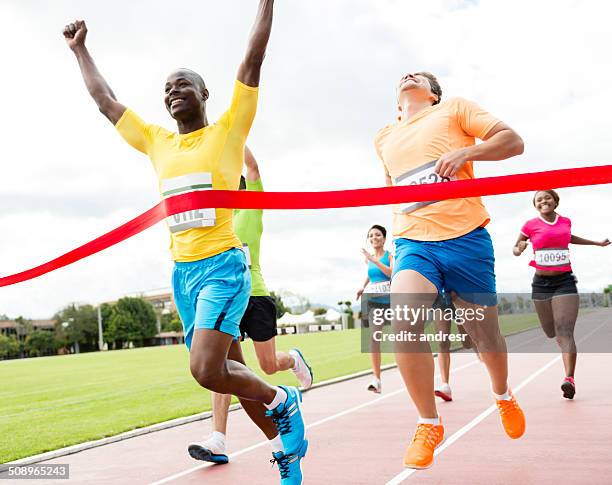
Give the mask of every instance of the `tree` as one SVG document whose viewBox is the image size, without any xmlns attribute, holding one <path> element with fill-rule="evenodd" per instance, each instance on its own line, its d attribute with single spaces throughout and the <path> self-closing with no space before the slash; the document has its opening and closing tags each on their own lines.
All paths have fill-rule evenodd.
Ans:
<svg viewBox="0 0 612 485">
<path fill-rule="evenodd" d="M 498 305 L 499 313 L 502 314 L 507 314 L 512 313 L 512 304 L 510 303 L 506 297 L 501 297 L 500 301 Z"/>
<path fill-rule="evenodd" d="M 275 301 L 276 305 L 277 312 L 276 310 L 277 316 L 276 314 L 277 318 L 281 318 L 284 314 L 288 312 L 288 308 L 283 304 L 282 298 L 273 291 L 272 292 L 271 290 L 270 295 Z"/>
<path fill-rule="evenodd" d="M 20 345 L 18 341 L 14 338 L 5 336 L 0 333 L 0 360 L 9 358 L 18 357 L 20 350 Z"/>
<path fill-rule="evenodd" d="M 184 331 L 182 321 L 177 317 L 170 322 L 170 331 L 174 331 L 175 332 L 180 333 Z"/>
<path fill-rule="evenodd" d="M 88 304 L 84 305 L 71 304 L 58 312 L 54 317 L 55 325 L 55 336 L 58 346 L 69 346 L 74 345 L 75 352 L 98 350 L 98 332 L 97 309 Z"/>
<path fill-rule="evenodd" d="M 41 330 L 35 330 L 26 337 L 25 344 L 25 350 L 28 354 L 29 357 L 35 357 L 55 354 L 57 350 L 57 346 L 52 332 Z"/>
<path fill-rule="evenodd" d="M 123 348 L 124 342 L 132 342 L 137 346 L 142 346 L 145 340 L 153 338 L 157 332 L 157 319 L 152 304 L 141 298 L 126 297 L 121 299 L 113 306 L 105 334 L 105 338 L 109 341 L 114 343 L 116 348 Z"/>
<path fill-rule="evenodd" d="M 316 316 L 325 315 L 327 312 L 328 311 L 324 308 L 319 307 L 312 309 L 314 315 Z"/>
<path fill-rule="evenodd" d="M 179 332 L 183 332 L 183 326 L 181 321 L 177 312 L 169 312 L 171 313 L 162 314 L 161 319 L 161 330 L 167 332 L 172 332 L 170 331 Z"/>
</svg>

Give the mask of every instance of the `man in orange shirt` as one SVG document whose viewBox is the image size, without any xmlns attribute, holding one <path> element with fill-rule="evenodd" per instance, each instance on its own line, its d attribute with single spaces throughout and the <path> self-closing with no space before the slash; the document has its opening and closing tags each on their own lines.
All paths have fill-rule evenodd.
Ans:
<svg viewBox="0 0 612 485">
<path fill-rule="evenodd" d="M 394 330 L 409 330 L 418 336 L 423 335 L 424 313 L 431 308 L 442 291 L 451 294 L 456 309 L 473 318 L 464 318 L 464 327 L 478 349 L 491 378 L 492 388 L 506 433 L 512 438 L 521 437 L 525 429 L 525 418 L 507 384 L 507 357 L 505 341 L 499 330 L 496 297 L 493 248 L 490 236 L 485 228 L 490 219 L 480 197 L 402 204 L 394 206 L 395 265 L 393 270 L 391 308 L 423 309 L 422 313 L 409 322 L 405 312 L 396 312 Z M 471 102 L 461 98 L 453 98 L 441 103 L 442 91 L 435 76 L 426 72 L 404 75 L 398 86 L 399 121 L 378 131 L 374 145 L 384 166 L 387 185 L 416 185 L 474 178 L 473 160 L 502 160 L 523 153 L 523 141 L 511 128 Z M 437 412 L 434 394 L 434 364 L 429 342 L 418 339 L 395 344 L 396 360 L 407 389 L 417 408 L 419 419 L 416 432 L 404 458 L 405 466 L 415 468 L 428 468 L 433 462 L 434 449 L 444 440 L 444 429 Z M 482 144 L 475 145 L 475 138 L 483 140 Z"/>
</svg>

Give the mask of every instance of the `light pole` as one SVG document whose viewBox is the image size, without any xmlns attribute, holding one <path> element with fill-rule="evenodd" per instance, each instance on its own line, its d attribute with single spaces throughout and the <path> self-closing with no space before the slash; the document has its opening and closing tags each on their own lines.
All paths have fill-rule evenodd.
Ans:
<svg viewBox="0 0 612 485">
<path fill-rule="evenodd" d="M 97 308 L 98 331 L 99 334 L 98 343 L 99 350 L 102 351 L 104 348 L 103 331 L 102 326 L 101 305 L 100 303 Z"/>
</svg>

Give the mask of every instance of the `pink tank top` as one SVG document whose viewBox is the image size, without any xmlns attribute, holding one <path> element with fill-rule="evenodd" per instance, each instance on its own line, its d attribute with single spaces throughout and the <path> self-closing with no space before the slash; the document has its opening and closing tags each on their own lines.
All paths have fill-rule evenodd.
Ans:
<svg viewBox="0 0 612 485">
<path fill-rule="evenodd" d="M 521 233 L 530 239 L 534 252 L 534 259 L 528 264 L 539 270 L 566 272 L 572 272 L 569 256 L 569 251 L 568 247 L 571 239 L 571 219 L 558 215 L 552 224 L 539 217 L 530 220 L 521 228 Z"/>
</svg>

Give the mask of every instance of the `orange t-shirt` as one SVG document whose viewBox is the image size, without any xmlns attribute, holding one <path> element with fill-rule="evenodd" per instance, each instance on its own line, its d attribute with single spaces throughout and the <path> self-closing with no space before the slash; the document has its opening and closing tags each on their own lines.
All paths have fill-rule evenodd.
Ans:
<svg viewBox="0 0 612 485">
<path fill-rule="evenodd" d="M 499 121 L 474 103 L 461 98 L 452 98 L 442 103 L 422 110 L 409 119 L 389 125 L 378 132 L 375 138 L 375 149 L 394 185 L 413 185 L 447 181 L 434 173 L 435 163 L 443 154 L 475 144 L 475 138 L 483 139 Z M 424 241 L 440 241 L 459 237 L 487 224 L 491 220 L 479 196 L 452 200 L 399 204 L 394 206 L 393 236 Z M 452 180 L 474 179 L 473 162 L 467 161 Z"/>
</svg>

